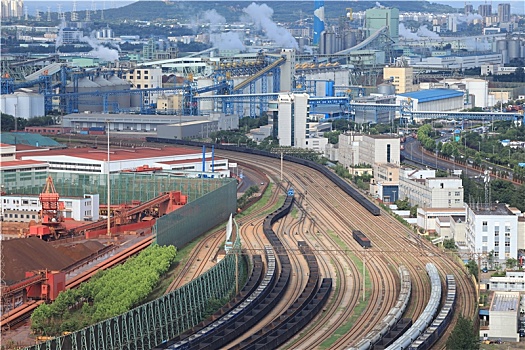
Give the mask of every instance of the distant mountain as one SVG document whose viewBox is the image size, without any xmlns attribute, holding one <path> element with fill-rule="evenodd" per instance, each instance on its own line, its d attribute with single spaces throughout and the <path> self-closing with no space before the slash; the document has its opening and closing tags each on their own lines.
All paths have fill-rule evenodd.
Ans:
<svg viewBox="0 0 525 350">
<path fill-rule="evenodd" d="M 193 21 L 206 11 L 213 9 L 229 22 L 238 21 L 243 14 L 243 9 L 248 7 L 253 1 L 172 1 L 150 0 L 141 0 L 117 9 L 107 9 L 104 13 L 106 21 L 142 20 L 147 21 L 158 19 L 171 19 L 181 22 Z M 254 1 L 258 4 L 266 4 L 273 9 L 273 21 L 291 22 L 313 16 L 314 2 L 310 1 Z M 428 12 L 435 13 L 456 12 L 457 10 L 450 6 L 422 1 L 382 1 L 383 5 L 397 8 L 402 12 Z M 374 1 L 325 1 L 325 18 L 330 19 L 336 19 L 346 14 L 346 8 L 351 7 L 354 12 L 361 11 L 375 7 L 378 2 Z"/>
</svg>

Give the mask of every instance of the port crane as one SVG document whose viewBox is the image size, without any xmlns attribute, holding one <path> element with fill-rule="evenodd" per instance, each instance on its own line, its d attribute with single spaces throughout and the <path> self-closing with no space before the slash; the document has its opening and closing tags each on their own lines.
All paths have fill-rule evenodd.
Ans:
<svg viewBox="0 0 525 350">
<path fill-rule="evenodd" d="M 30 227 L 30 236 L 37 236 L 43 239 L 56 239 L 68 232 L 63 224 L 62 210 L 64 210 L 63 203 L 59 202 L 60 195 L 56 190 L 51 176 L 48 176 L 42 192 L 40 193 L 39 198 L 41 205 L 40 215 L 41 223 Z"/>
</svg>

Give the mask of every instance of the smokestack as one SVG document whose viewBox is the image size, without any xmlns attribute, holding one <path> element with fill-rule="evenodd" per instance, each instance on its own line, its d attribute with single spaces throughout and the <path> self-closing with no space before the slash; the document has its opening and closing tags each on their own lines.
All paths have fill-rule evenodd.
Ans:
<svg viewBox="0 0 525 350">
<path fill-rule="evenodd" d="M 314 18 L 313 39 L 313 43 L 314 45 L 318 45 L 320 38 L 321 33 L 325 30 L 325 26 L 324 5 L 324 0 L 314 0 Z"/>
</svg>

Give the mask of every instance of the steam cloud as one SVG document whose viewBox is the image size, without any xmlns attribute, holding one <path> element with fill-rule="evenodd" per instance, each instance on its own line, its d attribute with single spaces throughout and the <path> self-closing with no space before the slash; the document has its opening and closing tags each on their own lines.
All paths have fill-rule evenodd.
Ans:
<svg viewBox="0 0 525 350">
<path fill-rule="evenodd" d="M 426 25 L 422 25 L 418 30 L 417 33 L 419 37 L 438 38 L 440 37 L 437 33 L 430 31 Z"/>
<path fill-rule="evenodd" d="M 119 53 L 120 49 L 117 45 L 115 49 L 109 48 L 101 44 L 98 40 L 93 37 L 88 37 L 84 36 L 78 40 L 81 42 L 84 42 L 90 45 L 92 49 L 87 55 L 93 57 L 98 58 L 102 60 L 113 62 L 119 60 Z M 58 48 L 64 44 L 63 39 L 63 32 L 66 25 L 64 20 L 60 23 L 57 37 L 55 41 L 55 50 L 58 51 Z"/>
<path fill-rule="evenodd" d="M 457 15 L 457 19 L 458 23 L 467 22 L 465 23 L 469 24 L 475 20 L 482 20 L 483 18 L 481 15 L 477 14 L 470 14 L 470 13 L 467 15 L 461 14 Z"/>
<path fill-rule="evenodd" d="M 409 40 L 417 40 L 424 37 L 429 38 L 438 38 L 440 37 L 437 33 L 430 31 L 426 25 L 421 26 L 417 31 L 416 33 L 413 32 L 406 28 L 403 23 L 399 23 L 399 35 Z"/>
<path fill-rule="evenodd" d="M 297 49 L 298 45 L 294 37 L 284 28 L 279 26 L 272 21 L 273 9 L 265 4 L 260 5 L 253 3 L 243 10 L 253 21 L 257 28 L 262 29 L 268 39 L 273 40 L 276 44 L 285 48 L 292 48 Z"/>
<path fill-rule="evenodd" d="M 226 19 L 222 15 L 218 14 L 216 10 L 212 9 L 205 12 L 202 17 L 202 21 L 210 24 L 210 40 L 214 46 L 224 50 L 244 50 L 244 46 L 240 34 L 236 32 L 220 32 L 220 25 L 226 23 Z"/>
</svg>

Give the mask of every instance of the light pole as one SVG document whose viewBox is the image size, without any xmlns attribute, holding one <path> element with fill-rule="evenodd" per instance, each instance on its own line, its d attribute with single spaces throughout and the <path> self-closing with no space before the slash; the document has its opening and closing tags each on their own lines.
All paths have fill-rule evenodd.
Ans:
<svg viewBox="0 0 525 350">
<path fill-rule="evenodd" d="M 391 191 L 393 192 L 393 202 L 394 204 L 396 200 L 396 196 L 395 196 L 397 191 L 395 190 Z"/>
<path fill-rule="evenodd" d="M 107 177 L 107 236 L 111 236 L 111 230 L 110 209 L 111 200 L 110 183 L 110 152 L 109 131 L 109 120 L 106 121 L 107 125 L 106 131 L 107 135 L 107 160 L 108 164 L 107 169 L 108 172 Z"/>
</svg>

